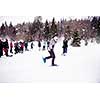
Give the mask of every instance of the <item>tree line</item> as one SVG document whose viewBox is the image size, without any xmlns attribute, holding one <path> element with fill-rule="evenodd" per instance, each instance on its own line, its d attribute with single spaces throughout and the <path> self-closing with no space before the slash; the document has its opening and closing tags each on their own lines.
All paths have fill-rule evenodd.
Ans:
<svg viewBox="0 0 100 100">
<path fill-rule="evenodd" d="M 3 22 L 0 28 L 0 37 L 4 37 L 3 38 L 7 36 L 11 38 L 12 40 L 16 40 L 16 36 L 17 37 L 20 39 L 21 36 L 26 37 L 25 39 L 29 40 L 38 39 L 48 39 L 55 35 L 56 35 L 60 36 L 65 35 L 67 34 L 67 38 L 68 36 L 69 38 L 73 36 L 73 35 L 76 31 L 78 32 L 80 37 L 84 39 L 85 38 L 89 39 L 92 38 L 100 37 L 100 17 L 98 16 L 91 16 L 85 19 L 69 19 L 71 20 L 61 19 L 60 21 L 56 21 L 55 17 L 54 19 L 53 17 L 52 21 L 50 21 L 46 20 L 45 22 L 42 22 L 42 16 L 36 16 L 33 21 L 34 22 L 29 22 L 25 23 L 27 22 L 20 23 L 16 25 L 14 25 L 13 26 L 12 21 L 8 26 L 6 21 L 4 24 Z"/>
</svg>

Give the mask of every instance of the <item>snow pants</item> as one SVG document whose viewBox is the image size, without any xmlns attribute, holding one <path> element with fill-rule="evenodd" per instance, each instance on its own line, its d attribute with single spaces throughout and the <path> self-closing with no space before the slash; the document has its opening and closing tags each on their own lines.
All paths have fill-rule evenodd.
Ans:
<svg viewBox="0 0 100 100">
<path fill-rule="evenodd" d="M 63 54 L 66 53 L 67 53 L 67 47 L 64 47 L 63 50 Z"/>
<path fill-rule="evenodd" d="M 48 59 L 52 58 L 52 65 L 54 65 L 55 58 L 55 54 L 52 48 L 50 51 L 48 51 L 50 55 L 51 56 L 49 56 L 44 59 Z"/>
</svg>

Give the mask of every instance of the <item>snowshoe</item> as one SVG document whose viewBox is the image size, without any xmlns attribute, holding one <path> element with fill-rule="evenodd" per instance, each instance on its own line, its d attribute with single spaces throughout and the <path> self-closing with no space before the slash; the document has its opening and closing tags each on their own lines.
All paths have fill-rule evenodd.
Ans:
<svg viewBox="0 0 100 100">
<path fill-rule="evenodd" d="M 50 66 L 59 66 L 57 64 L 53 64 Z"/>
<path fill-rule="evenodd" d="M 44 63 L 46 63 L 46 59 L 42 57 Z"/>
</svg>

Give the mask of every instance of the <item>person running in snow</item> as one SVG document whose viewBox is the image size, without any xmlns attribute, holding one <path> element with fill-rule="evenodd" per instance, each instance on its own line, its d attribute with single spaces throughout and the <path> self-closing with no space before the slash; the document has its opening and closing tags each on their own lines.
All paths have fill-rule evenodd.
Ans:
<svg viewBox="0 0 100 100">
<path fill-rule="evenodd" d="M 52 66 L 56 66 L 58 65 L 54 63 L 55 59 L 54 47 L 56 42 L 57 42 L 53 37 L 50 41 L 49 48 L 48 46 L 48 51 L 50 55 L 51 56 L 48 56 L 44 58 L 43 59 L 44 63 L 46 63 L 46 60 L 52 58 L 51 66 L 52 64 Z"/>
<path fill-rule="evenodd" d="M 63 51 L 63 52 L 64 57 L 66 52 L 67 54 L 68 42 L 68 41 L 65 37 L 63 41 L 63 47 L 62 45 Z"/>
</svg>

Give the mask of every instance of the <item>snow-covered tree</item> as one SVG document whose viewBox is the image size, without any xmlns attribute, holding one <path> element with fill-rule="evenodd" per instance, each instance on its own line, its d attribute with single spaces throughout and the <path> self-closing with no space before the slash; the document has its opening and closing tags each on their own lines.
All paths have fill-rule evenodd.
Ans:
<svg viewBox="0 0 100 100">
<path fill-rule="evenodd" d="M 46 19 L 44 30 L 46 40 L 47 39 L 48 39 L 50 31 L 49 24 L 47 20 Z"/>
<path fill-rule="evenodd" d="M 73 34 L 73 40 L 71 45 L 76 47 L 80 47 L 80 40 L 82 39 L 80 39 L 78 31 L 75 31 Z"/>
<path fill-rule="evenodd" d="M 53 36 L 56 32 L 57 34 L 57 26 L 55 20 L 55 18 L 53 18 L 50 30 L 50 31 Z"/>
</svg>

